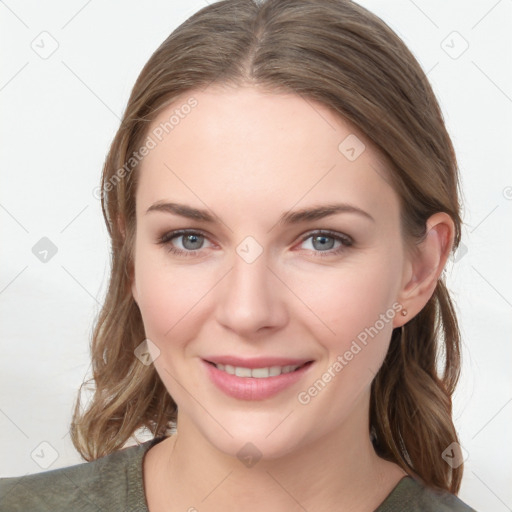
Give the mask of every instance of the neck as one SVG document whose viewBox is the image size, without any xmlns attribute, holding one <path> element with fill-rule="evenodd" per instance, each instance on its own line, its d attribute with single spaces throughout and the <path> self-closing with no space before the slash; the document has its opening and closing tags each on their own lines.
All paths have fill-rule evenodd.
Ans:
<svg viewBox="0 0 512 512">
<path fill-rule="evenodd" d="M 178 423 L 178 433 L 161 443 L 161 456 L 154 461 L 155 469 L 152 479 L 153 499 L 148 501 L 151 511 L 172 511 L 176 510 L 221 511 L 232 510 L 236 503 L 236 509 L 249 512 L 264 509 L 268 512 L 285 510 L 312 511 L 342 510 L 354 512 L 375 510 L 405 474 L 399 467 L 378 457 L 373 448 L 368 432 L 367 416 L 363 415 L 357 420 L 353 418 L 335 431 L 307 443 L 285 456 L 275 459 L 262 459 L 252 466 L 246 466 L 238 458 L 222 453 L 185 420 Z"/>
</svg>

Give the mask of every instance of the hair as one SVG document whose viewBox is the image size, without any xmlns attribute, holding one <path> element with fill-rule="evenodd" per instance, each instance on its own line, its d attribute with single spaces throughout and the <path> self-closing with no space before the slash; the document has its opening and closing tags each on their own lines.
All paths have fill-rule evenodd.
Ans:
<svg viewBox="0 0 512 512">
<path fill-rule="evenodd" d="M 146 63 L 132 90 L 124 115 L 105 161 L 101 183 L 101 205 L 112 245 L 110 279 L 105 301 L 97 319 L 91 340 L 92 378 L 82 384 L 74 408 L 70 432 L 73 443 L 84 459 L 90 461 L 118 450 L 141 429 L 149 430 L 154 437 L 166 436 L 177 420 L 177 406 L 163 385 L 153 365 L 142 365 L 133 352 L 145 337 L 142 315 L 131 293 L 134 241 L 136 229 L 135 198 L 139 165 L 126 166 L 141 147 L 152 121 L 162 109 L 177 99 L 212 84 L 261 87 L 273 92 L 292 93 L 323 104 L 362 133 L 386 159 L 392 185 L 399 197 L 403 238 L 418 243 L 425 236 L 427 219 L 436 212 L 446 212 L 455 224 L 452 252 L 458 247 L 461 231 L 457 161 L 438 102 L 423 70 L 400 38 L 378 17 L 349 0 L 223 0 L 201 9 L 171 33 Z M 458 493 L 464 465 L 453 468 L 442 459 L 442 451 L 458 440 L 452 419 L 452 397 L 460 372 L 460 335 L 455 311 L 442 275 L 425 307 L 401 329 L 394 328 L 387 356 L 372 383 L 369 420 L 376 452 L 433 488 Z M 86 409 L 81 406 L 82 387 L 93 382 L 94 392 Z"/>
</svg>

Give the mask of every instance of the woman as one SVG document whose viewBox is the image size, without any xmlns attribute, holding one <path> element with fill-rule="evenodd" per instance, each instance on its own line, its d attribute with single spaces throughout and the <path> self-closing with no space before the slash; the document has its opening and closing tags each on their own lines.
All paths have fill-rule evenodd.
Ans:
<svg viewBox="0 0 512 512">
<path fill-rule="evenodd" d="M 72 425 L 73 442 L 88 464 L 2 481 L 3 510 L 194 510 L 236 510 L 472 511 L 456 497 L 462 477 L 462 457 L 451 415 L 451 399 L 459 374 L 459 329 L 441 272 L 460 239 L 457 163 L 437 102 L 421 68 L 399 38 L 382 21 L 358 5 L 344 0 L 225 0 L 202 9 L 174 31 L 149 60 L 137 81 L 105 164 L 101 189 L 103 211 L 112 240 L 112 271 L 107 297 L 93 336 L 94 397 L 84 412 L 78 399 Z M 122 450 L 126 442 L 145 426 L 154 439 Z M 438 375 L 438 353 L 444 355 L 442 372 Z"/>
</svg>

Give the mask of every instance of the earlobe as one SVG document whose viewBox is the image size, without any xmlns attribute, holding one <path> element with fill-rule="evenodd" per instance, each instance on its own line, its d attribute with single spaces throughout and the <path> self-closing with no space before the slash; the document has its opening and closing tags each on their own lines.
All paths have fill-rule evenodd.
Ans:
<svg viewBox="0 0 512 512">
<path fill-rule="evenodd" d="M 427 229 L 424 239 L 413 248 L 407 262 L 408 268 L 407 277 L 401 290 L 398 300 L 408 312 L 407 318 L 396 317 L 396 328 L 412 318 L 421 311 L 434 292 L 441 274 L 451 251 L 454 237 L 454 223 L 450 216 L 442 211 L 431 216 L 427 222 Z"/>
</svg>

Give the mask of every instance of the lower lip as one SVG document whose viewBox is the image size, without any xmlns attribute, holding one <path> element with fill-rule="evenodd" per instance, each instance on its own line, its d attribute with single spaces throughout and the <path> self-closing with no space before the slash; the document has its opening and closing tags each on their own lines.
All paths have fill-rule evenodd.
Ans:
<svg viewBox="0 0 512 512">
<path fill-rule="evenodd" d="M 271 397 L 291 386 L 302 378 L 312 365 L 312 363 L 307 364 L 295 371 L 277 376 L 263 378 L 243 377 L 239 377 L 218 369 L 214 365 L 203 360 L 210 378 L 217 387 L 227 395 L 240 400 L 263 400 Z"/>
</svg>

